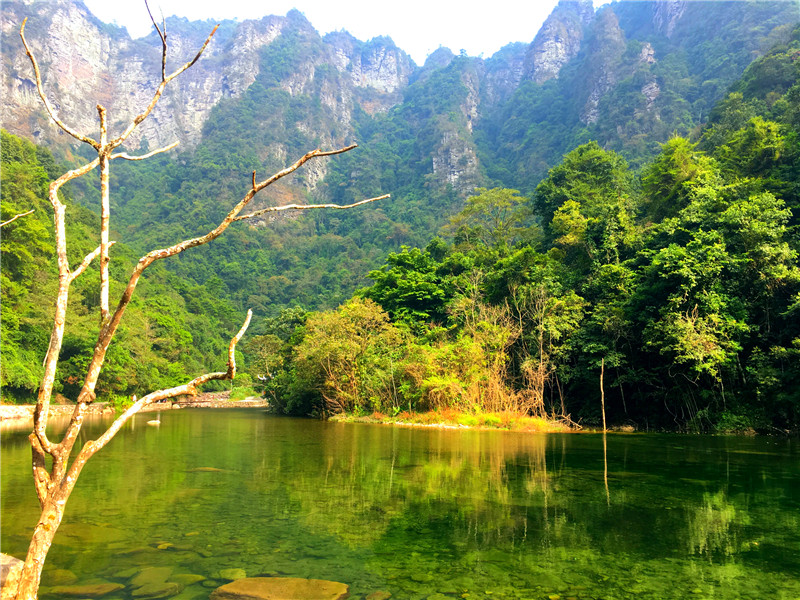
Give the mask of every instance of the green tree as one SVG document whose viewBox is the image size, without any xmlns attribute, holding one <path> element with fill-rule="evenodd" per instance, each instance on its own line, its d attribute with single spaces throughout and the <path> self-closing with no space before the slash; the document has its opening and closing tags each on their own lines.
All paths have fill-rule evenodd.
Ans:
<svg viewBox="0 0 800 600">
<path fill-rule="evenodd" d="M 474 195 L 467 198 L 464 208 L 450 220 L 449 230 L 455 233 L 456 243 L 469 244 L 479 243 L 489 248 L 506 251 L 519 241 L 528 238 L 532 233 L 531 228 L 523 225 L 530 220 L 531 214 L 528 198 L 521 196 L 517 190 L 498 188 L 489 189 L 477 188 Z"/>
<path fill-rule="evenodd" d="M 578 147 L 565 156 L 561 164 L 550 170 L 547 177 L 537 186 L 533 202 L 537 214 L 541 219 L 548 239 L 567 250 L 570 260 L 578 270 L 587 271 L 593 262 L 605 263 L 619 260 L 634 240 L 633 218 L 636 205 L 636 195 L 633 176 L 623 158 L 616 153 L 603 150 L 595 141 Z"/>
<path fill-rule="evenodd" d="M 321 312 L 310 315 L 304 327 L 303 338 L 296 348 L 294 362 L 299 385 L 306 390 L 313 390 L 323 402 L 319 408 L 325 413 L 387 411 L 397 404 L 395 368 L 402 342 L 402 333 L 389 322 L 389 316 L 373 300 L 354 298 L 334 311 Z"/>
</svg>

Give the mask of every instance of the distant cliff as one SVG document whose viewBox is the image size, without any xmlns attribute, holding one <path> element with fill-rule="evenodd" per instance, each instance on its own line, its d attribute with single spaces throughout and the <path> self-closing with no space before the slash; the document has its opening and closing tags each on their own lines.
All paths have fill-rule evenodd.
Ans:
<svg viewBox="0 0 800 600">
<path fill-rule="evenodd" d="M 529 44 L 510 44 L 488 59 L 458 57 L 443 47 L 419 67 L 386 36 L 364 42 L 343 31 L 321 37 L 299 11 L 240 22 L 224 21 L 203 59 L 172 86 L 131 145 L 160 146 L 179 139 L 185 152 L 209 137 L 234 144 L 253 143 L 266 164 L 277 164 L 300 149 L 300 142 L 326 146 L 368 140 L 382 131 L 381 153 L 394 152 L 394 161 L 405 161 L 418 176 L 413 185 L 455 189 L 459 194 L 492 182 L 529 189 L 563 153 L 579 142 L 593 138 L 630 156 L 634 160 L 651 153 L 674 132 L 685 133 L 702 122 L 710 108 L 752 59 L 788 35 L 799 18 L 796 2 L 756 2 L 618 1 L 595 12 L 591 0 L 561 0 Z M 71 142 L 46 121 L 36 95 L 32 72 L 17 36 L 22 18 L 28 17 L 27 35 L 42 65 L 46 91 L 61 115 L 78 129 L 92 135 L 98 130 L 95 105 L 102 102 L 117 125 L 127 120 L 150 99 L 159 75 L 159 41 L 155 34 L 133 41 L 124 29 L 98 21 L 79 0 L 3 1 L 0 16 L 3 50 L 3 123 L 10 132 L 55 145 Z M 169 65 L 176 66 L 192 57 L 214 24 L 170 17 L 166 22 L 170 44 Z M 258 103 L 261 91 L 288 93 L 286 102 L 271 97 L 270 124 L 252 124 L 246 132 L 258 141 L 238 139 L 229 123 Z M 326 165 L 317 165 L 297 180 L 298 190 L 313 191 L 330 175 Z"/>
<path fill-rule="evenodd" d="M 21 20 L 28 18 L 26 35 L 41 64 L 47 93 L 63 118 L 88 135 L 98 130 L 95 105 L 101 102 L 118 124 L 127 120 L 151 98 L 160 74 L 160 44 L 155 34 L 133 41 L 124 29 L 102 23 L 92 15 L 81 1 L 53 0 L 49 2 L 3 2 L 0 15 L 3 49 L 3 96 L 4 126 L 13 132 L 41 141 L 55 141 L 60 136 L 42 117 L 32 72 L 18 35 Z M 289 30 L 319 40 L 319 35 L 298 11 L 291 11 L 286 17 L 271 16 L 239 23 L 223 22 L 202 60 L 169 88 L 140 133 L 151 147 L 178 140 L 191 147 L 198 142 L 211 109 L 225 98 L 237 98 L 259 77 L 261 51 Z M 329 64 L 348 77 L 341 78 L 344 87 L 323 100 L 330 104 L 342 102 L 338 109 L 346 126 L 355 103 L 368 113 L 384 111 L 401 100 L 401 93 L 415 67 L 413 61 L 388 38 L 377 38 L 364 44 L 344 32 L 327 35 L 316 51 L 279 83 L 291 95 L 306 94 L 318 68 Z M 166 21 L 169 45 L 168 67 L 175 67 L 192 58 L 215 23 L 172 18 Z"/>
</svg>

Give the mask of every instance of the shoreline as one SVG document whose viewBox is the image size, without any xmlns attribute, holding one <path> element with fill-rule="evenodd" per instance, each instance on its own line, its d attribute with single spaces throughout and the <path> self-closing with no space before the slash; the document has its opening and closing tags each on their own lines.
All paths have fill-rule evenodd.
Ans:
<svg viewBox="0 0 800 600">
<path fill-rule="evenodd" d="M 213 392 L 201 394 L 193 398 L 153 404 L 143 407 L 138 413 L 155 412 L 191 408 L 265 408 L 269 406 L 269 400 L 258 397 L 248 397 L 243 400 L 233 401 L 229 400 L 230 392 Z M 29 420 L 32 426 L 35 404 L 18 405 L 14 404 L 0 404 L 0 423 L 7 424 L 21 425 Z M 113 414 L 117 411 L 106 402 L 96 402 L 88 406 L 87 415 L 108 415 Z M 50 404 L 50 417 L 61 417 L 70 416 L 75 408 L 75 404 Z"/>
<path fill-rule="evenodd" d="M 445 411 L 430 411 L 421 413 L 403 412 L 396 416 L 389 416 L 378 412 L 368 415 L 336 414 L 327 419 L 332 422 L 361 423 L 391 425 L 402 427 L 484 431 L 509 431 L 529 433 L 574 433 L 583 430 L 580 426 L 561 420 L 526 416 L 511 412 L 502 412 L 473 414 L 449 410 Z"/>
</svg>

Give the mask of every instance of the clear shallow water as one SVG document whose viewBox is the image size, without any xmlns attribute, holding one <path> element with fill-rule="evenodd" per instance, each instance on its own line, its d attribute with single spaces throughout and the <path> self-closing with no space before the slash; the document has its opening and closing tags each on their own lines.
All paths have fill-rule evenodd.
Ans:
<svg viewBox="0 0 800 600">
<path fill-rule="evenodd" d="M 152 415 L 141 415 L 85 466 L 46 564 L 43 582 L 53 581 L 59 569 L 69 569 L 82 581 L 126 581 L 143 567 L 169 565 L 178 573 L 199 574 L 222 583 L 220 569 L 243 568 L 249 576 L 280 575 L 329 579 L 350 584 L 353 599 L 384 589 L 398 599 L 545 599 L 702 598 L 725 599 L 800 599 L 800 447 L 797 440 L 664 435 L 608 435 L 590 434 L 543 435 L 392 427 L 270 417 L 258 411 L 164 411 L 159 429 L 144 424 Z M 37 506 L 30 476 L 30 452 L 24 432 L 2 434 L 2 551 L 24 557 Z M 199 583 L 185 587 L 178 600 L 207 598 L 212 588 Z M 107 597 L 130 599 L 129 590 Z"/>
</svg>

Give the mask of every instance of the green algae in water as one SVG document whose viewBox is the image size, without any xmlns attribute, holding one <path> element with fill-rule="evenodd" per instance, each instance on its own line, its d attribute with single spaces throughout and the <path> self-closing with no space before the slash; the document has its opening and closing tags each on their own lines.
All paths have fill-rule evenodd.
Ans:
<svg viewBox="0 0 800 600">
<path fill-rule="evenodd" d="M 132 599 L 132 579 L 154 567 L 168 567 L 167 582 L 182 588 L 178 600 L 205 598 L 232 573 L 329 579 L 348 583 L 355 599 L 383 589 L 399 599 L 696 598 L 800 598 L 800 452 L 796 441 L 759 438 L 608 435 L 605 461 L 602 435 L 533 434 L 419 429 L 268 417 L 257 411 L 184 411 L 163 413 L 161 428 L 147 428 L 142 414 L 85 467 L 45 567 L 41 600 L 53 598 L 47 580 L 73 573 L 78 584 L 108 582 L 127 586 L 113 597 Z M 23 557 L 36 514 L 25 433 L 2 434 L 2 551 Z"/>
</svg>

